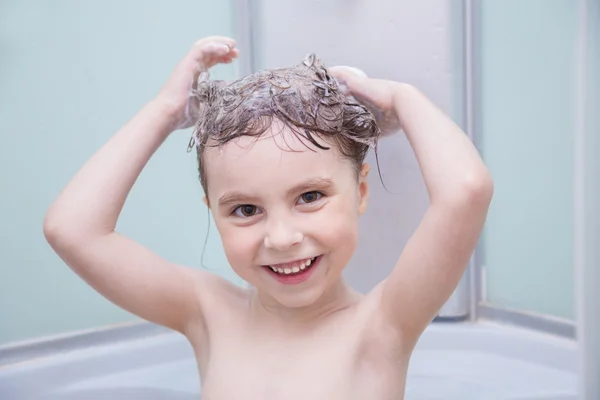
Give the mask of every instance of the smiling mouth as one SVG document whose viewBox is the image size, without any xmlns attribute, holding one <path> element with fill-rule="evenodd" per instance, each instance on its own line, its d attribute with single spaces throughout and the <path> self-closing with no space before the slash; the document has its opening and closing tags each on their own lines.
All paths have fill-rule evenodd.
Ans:
<svg viewBox="0 0 600 400">
<path fill-rule="evenodd" d="M 300 261 L 283 265 L 272 265 L 266 266 L 274 272 L 280 275 L 286 276 L 299 274 L 306 271 L 306 270 L 310 269 L 313 264 L 319 256 L 313 258 Z"/>
</svg>

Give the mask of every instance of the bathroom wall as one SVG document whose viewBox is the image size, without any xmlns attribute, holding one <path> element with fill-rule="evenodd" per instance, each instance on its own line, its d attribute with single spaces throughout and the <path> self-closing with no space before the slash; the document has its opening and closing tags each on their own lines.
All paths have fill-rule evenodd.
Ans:
<svg viewBox="0 0 600 400">
<path fill-rule="evenodd" d="M 42 235 L 42 221 L 48 207 L 61 189 L 89 157 L 141 107 L 155 95 L 175 65 L 197 39 L 209 35 L 233 35 L 232 5 L 226 1 L 191 0 L 124 2 L 115 0 L 87 2 L 69 0 L 21 2 L 14 0 L 0 3 L 0 345 L 135 320 L 133 316 L 114 306 L 83 283 L 50 249 Z M 198 182 L 194 154 L 185 152 L 191 131 L 176 131 L 153 158 L 134 187 L 119 221 L 118 230 L 173 261 L 201 268 L 201 253 L 209 222 L 207 210 L 201 201 L 202 193 Z M 216 228 L 211 225 L 204 266 L 236 282 L 226 263 Z M 230 79 L 236 75 L 236 64 L 215 69 L 215 78 Z"/>
<path fill-rule="evenodd" d="M 569 0 L 555 0 L 503 1 L 483 0 L 480 4 L 478 48 L 480 76 L 478 84 L 479 120 L 478 145 L 495 181 L 495 193 L 484 232 L 483 250 L 484 301 L 496 307 L 569 320 L 574 319 L 573 288 L 573 213 L 574 145 L 576 106 L 578 2 Z"/>
</svg>

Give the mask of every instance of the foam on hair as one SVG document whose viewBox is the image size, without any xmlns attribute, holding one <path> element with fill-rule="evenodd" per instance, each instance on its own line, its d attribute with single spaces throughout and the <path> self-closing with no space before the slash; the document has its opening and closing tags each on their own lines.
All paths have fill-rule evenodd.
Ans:
<svg viewBox="0 0 600 400">
<path fill-rule="evenodd" d="M 274 122 L 280 122 L 289 129 L 310 149 L 329 149 L 320 138 L 336 146 L 342 156 L 351 159 L 357 173 L 370 147 L 375 146 L 381 133 L 374 116 L 366 107 L 347 95 L 315 54 L 309 54 L 302 63 L 290 68 L 271 69 L 258 72 L 232 82 L 204 80 L 199 81 L 192 94 L 197 102 L 199 115 L 193 133 L 191 144 L 196 144 L 200 180 L 206 194 L 206 181 L 203 154 L 206 147 L 223 145 L 236 138 L 247 136 L 258 138 L 271 128 Z"/>
</svg>

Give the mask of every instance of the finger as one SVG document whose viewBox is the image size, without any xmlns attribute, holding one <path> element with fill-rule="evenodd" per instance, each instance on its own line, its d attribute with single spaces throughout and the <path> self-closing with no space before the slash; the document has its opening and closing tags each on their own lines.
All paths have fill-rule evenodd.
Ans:
<svg viewBox="0 0 600 400">
<path fill-rule="evenodd" d="M 192 56 L 197 59 L 206 55 L 211 54 L 222 54 L 230 51 L 235 48 L 236 43 L 233 39 L 226 37 L 214 36 L 203 38 L 194 43 L 190 52 Z"/>
<path fill-rule="evenodd" d="M 202 47 L 208 43 L 214 42 L 227 45 L 231 49 L 235 48 L 236 44 L 235 40 L 231 38 L 227 37 L 219 36 L 213 36 L 209 37 L 203 38 L 195 42 L 194 47 Z"/>
<path fill-rule="evenodd" d="M 360 77 L 367 78 L 367 74 L 363 71 L 358 68 L 349 66 L 338 66 L 331 68 L 334 70 L 339 71 L 344 74 L 347 75 L 349 74 Z"/>
<path fill-rule="evenodd" d="M 348 66 L 336 66 L 329 69 L 329 71 L 334 78 L 344 81 L 348 82 L 349 81 L 359 80 L 368 78 L 365 72 L 357 68 Z"/>
<path fill-rule="evenodd" d="M 218 63 L 231 63 L 233 59 L 238 56 L 239 51 L 235 46 L 235 42 L 232 38 L 213 36 L 198 40 L 194 45 L 188 54 L 186 63 L 194 70 L 195 78 L 199 72 L 208 70 Z"/>
<path fill-rule="evenodd" d="M 222 57 L 219 58 L 218 62 L 227 62 L 227 63 L 231 62 L 239 56 L 239 51 L 236 49 L 234 49 Z"/>
<path fill-rule="evenodd" d="M 205 43 L 202 47 L 197 47 L 196 51 L 192 52 L 191 56 L 196 62 L 204 65 L 209 69 L 217 63 L 222 62 L 226 59 L 236 57 L 238 53 L 237 49 L 232 49 L 224 43 L 214 42 Z"/>
<path fill-rule="evenodd" d="M 201 51 L 205 54 L 218 57 L 219 56 L 224 56 L 231 52 L 231 46 L 230 48 L 227 44 L 216 42 L 211 42 L 209 43 L 208 43 L 203 47 Z"/>
<path fill-rule="evenodd" d="M 188 56 L 188 60 L 195 65 L 200 67 L 200 69 L 209 69 L 217 63 L 229 53 L 229 49 L 226 45 L 213 42 L 206 44 L 202 47 L 195 48 Z"/>
<path fill-rule="evenodd" d="M 232 49 L 230 50 L 229 50 L 225 53 L 221 53 L 220 51 L 215 54 L 214 57 L 218 59 L 235 58 L 239 57 L 239 53 L 238 49 Z"/>
<path fill-rule="evenodd" d="M 222 55 L 214 55 L 213 57 L 209 58 L 208 62 L 210 62 L 212 66 L 213 65 L 220 63 L 229 63 L 233 62 L 233 60 L 237 58 L 240 52 L 236 49 L 232 50 L 226 54 Z"/>
<path fill-rule="evenodd" d="M 330 74 L 337 80 L 340 86 L 340 90 L 347 95 L 354 95 L 358 92 L 361 92 L 363 87 L 368 79 L 367 75 L 361 70 L 355 67 L 343 66 L 336 66 L 329 69 Z"/>
</svg>

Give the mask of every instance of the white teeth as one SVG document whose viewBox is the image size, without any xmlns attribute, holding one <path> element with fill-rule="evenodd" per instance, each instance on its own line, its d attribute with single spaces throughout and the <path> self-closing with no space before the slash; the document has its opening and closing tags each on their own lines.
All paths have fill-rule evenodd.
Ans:
<svg viewBox="0 0 600 400">
<path fill-rule="evenodd" d="M 311 265 L 314 259 L 309 259 L 302 262 L 297 263 L 295 267 L 289 268 L 279 268 L 271 266 L 269 266 L 273 271 L 281 274 L 285 274 L 288 275 L 293 273 L 297 273 L 304 270 Z"/>
</svg>

